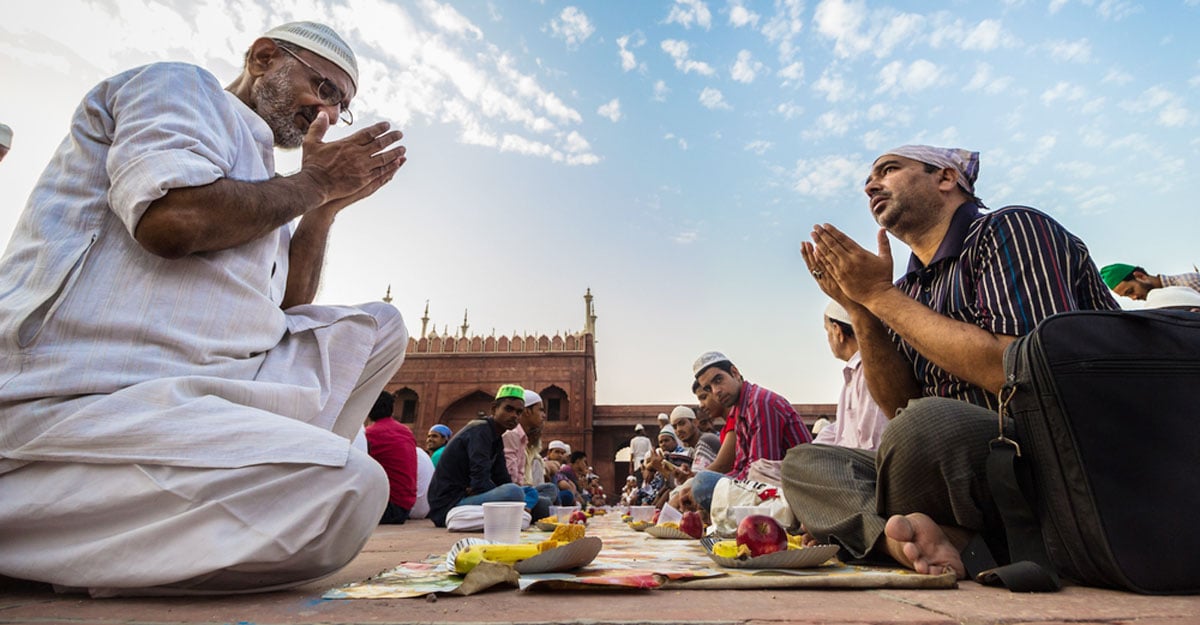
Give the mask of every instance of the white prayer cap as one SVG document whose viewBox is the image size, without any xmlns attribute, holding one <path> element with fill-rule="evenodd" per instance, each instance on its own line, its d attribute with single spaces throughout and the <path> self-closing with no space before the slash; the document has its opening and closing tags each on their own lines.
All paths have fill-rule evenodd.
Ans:
<svg viewBox="0 0 1200 625">
<path fill-rule="evenodd" d="M 675 407 L 670 414 L 670 422 L 673 423 L 679 418 L 694 420 L 696 419 L 695 412 L 689 407 L 680 405 Z"/>
<path fill-rule="evenodd" d="M 721 362 L 730 360 L 723 354 L 716 351 L 711 351 L 703 354 L 694 361 L 693 368 L 694 375 L 698 377 L 700 372 L 712 365 Z"/>
<path fill-rule="evenodd" d="M 529 389 L 524 389 L 524 399 L 525 407 L 527 408 L 542 402 L 542 399 L 539 394 Z"/>
<path fill-rule="evenodd" d="M 1146 296 L 1144 308 L 1148 309 L 1163 308 L 1200 308 L 1200 292 L 1185 286 L 1168 286 L 1149 290 Z"/>
<path fill-rule="evenodd" d="M 669 417 L 667 413 L 658 413 L 657 419 L 659 423 L 669 423 Z"/>
<path fill-rule="evenodd" d="M 310 21 L 288 22 L 265 33 L 264 37 L 291 43 L 310 51 L 330 61 L 347 73 L 357 91 L 358 85 L 358 68 L 355 55 L 346 42 L 330 26 Z"/>
<path fill-rule="evenodd" d="M 7 148 L 11 148 L 13 136 L 13 132 L 10 127 L 0 122 L 0 146 Z"/>
<path fill-rule="evenodd" d="M 850 318 L 847 311 L 840 304 L 835 301 L 831 300 L 824 311 L 824 315 L 829 318 L 848 325 L 852 325 Z"/>
<path fill-rule="evenodd" d="M 561 450 L 568 454 L 572 453 L 571 452 L 571 447 L 563 441 L 559 440 L 554 440 L 549 443 L 548 448 L 550 450 L 554 450 L 556 449 Z"/>
</svg>

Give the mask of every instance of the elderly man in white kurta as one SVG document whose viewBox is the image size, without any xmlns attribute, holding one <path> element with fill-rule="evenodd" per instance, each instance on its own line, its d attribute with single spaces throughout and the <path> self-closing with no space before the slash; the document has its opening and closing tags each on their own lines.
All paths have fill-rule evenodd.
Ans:
<svg viewBox="0 0 1200 625">
<path fill-rule="evenodd" d="M 313 305 L 329 228 L 339 211 L 388 183 L 405 160 L 399 132 L 377 123 L 342 140 L 322 142 L 330 122 L 351 120 L 348 106 L 357 89 L 357 63 L 345 41 L 324 25 L 301 21 L 275 28 L 250 46 L 242 75 L 224 89 L 205 69 L 167 62 L 137 68 L 105 80 L 84 97 L 65 139 L 29 199 L 0 265 L 0 574 L 90 590 L 93 595 L 254 591 L 295 585 L 327 575 L 351 561 L 369 536 L 387 502 L 388 484 L 381 467 L 349 444 L 379 392 L 402 362 L 408 334 L 398 311 L 382 303 L 342 307 Z M 274 176 L 273 147 L 303 148 L 302 169 L 289 177 Z"/>
</svg>

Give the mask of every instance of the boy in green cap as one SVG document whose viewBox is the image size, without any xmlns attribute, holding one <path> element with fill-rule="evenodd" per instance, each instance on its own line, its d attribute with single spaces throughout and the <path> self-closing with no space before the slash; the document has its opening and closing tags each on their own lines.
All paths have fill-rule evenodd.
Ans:
<svg viewBox="0 0 1200 625">
<path fill-rule="evenodd" d="M 1118 295 L 1136 300 L 1145 300 L 1150 291 L 1167 286 L 1185 286 L 1200 292 L 1200 273 L 1189 273 L 1174 275 L 1149 275 L 1142 267 L 1120 263 L 1107 265 L 1100 269 L 1100 274 L 1106 285 Z"/>
</svg>

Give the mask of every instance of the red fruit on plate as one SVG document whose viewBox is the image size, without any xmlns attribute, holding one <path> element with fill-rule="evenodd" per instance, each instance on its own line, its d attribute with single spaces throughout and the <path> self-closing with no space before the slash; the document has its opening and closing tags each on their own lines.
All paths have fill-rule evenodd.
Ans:
<svg viewBox="0 0 1200 625">
<path fill-rule="evenodd" d="M 655 511 L 651 520 L 651 523 L 656 524 L 658 523 L 660 510 L 655 510 Z"/>
<path fill-rule="evenodd" d="M 699 512 L 693 511 L 688 511 L 683 513 L 680 523 L 680 530 L 692 537 L 698 539 L 703 537 L 704 529 L 703 521 Z"/>
<path fill-rule="evenodd" d="M 753 557 L 786 550 L 788 544 L 787 535 L 783 527 L 772 517 L 765 515 L 749 515 L 742 520 L 737 529 L 736 542 L 739 546 L 745 544 Z"/>
<path fill-rule="evenodd" d="M 574 524 L 581 524 L 586 525 L 588 520 L 588 516 L 580 510 L 575 510 L 572 514 L 569 519 L 569 523 Z"/>
</svg>

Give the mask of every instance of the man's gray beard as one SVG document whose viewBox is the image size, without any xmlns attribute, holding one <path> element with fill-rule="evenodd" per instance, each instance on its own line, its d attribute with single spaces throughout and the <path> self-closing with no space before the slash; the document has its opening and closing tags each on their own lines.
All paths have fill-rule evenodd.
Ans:
<svg viewBox="0 0 1200 625">
<path fill-rule="evenodd" d="M 275 145 L 282 148 L 296 148 L 302 146 L 305 135 L 296 125 L 294 120 L 298 110 L 295 104 L 295 93 L 285 72 L 277 72 L 265 76 L 256 82 L 252 90 L 252 99 L 256 113 L 266 122 L 273 132 Z"/>
</svg>

